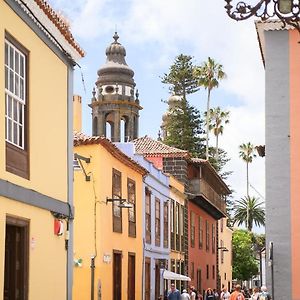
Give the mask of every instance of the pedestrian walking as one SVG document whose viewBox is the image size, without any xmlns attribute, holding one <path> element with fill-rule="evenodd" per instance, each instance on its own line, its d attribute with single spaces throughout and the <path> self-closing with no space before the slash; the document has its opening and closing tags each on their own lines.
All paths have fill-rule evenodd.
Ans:
<svg viewBox="0 0 300 300">
<path fill-rule="evenodd" d="M 228 288 L 223 288 L 222 292 L 221 293 L 220 299 L 223 300 L 229 300 L 230 296 L 230 294 L 227 289 Z"/>
<path fill-rule="evenodd" d="M 267 288 L 266 286 L 262 286 L 261 288 L 261 292 L 259 296 L 259 300 L 270 300 L 272 299 L 270 294 L 268 293 Z"/>
<path fill-rule="evenodd" d="M 190 289 L 190 299 L 192 300 L 196 300 L 197 292 L 194 287 L 195 286 L 191 286 Z"/>
<path fill-rule="evenodd" d="M 167 299 L 170 300 L 181 300 L 181 296 L 179 290 L 176 289 L 175 284 L 172 283 L 170 287 L 170 291 L 169 289 Z"/>
<path fill-rule="evenodd" d="M 215 300 L 215 296 L 212 289 L 210 288 L 209 287 L 206 291 L 205 300 Z"/>
<path fill-rule="evenodd" d="M 216 289 L 213 289 L 213 292 L 216 300 L 219 300 L 219 294 Z"/>
<path fill-rule="evenodd" d="M 236 285 L 235 288 L 234 292 L 231 294 L 229 300 L 245 300 L 245 298 L 241 290 L 241 286 L 240 285 Z"/>
<path fill-rule="evenodd" d="M 259 288 L 257 287 L 255 287 L 251 296 L 251 300 L 259 300 L 260 293 L 259 292 Z"/>
<path fill-rule="evenodd" d="M 188 294 L 186 289 L 184 289 L 181 295 L 181 300 L 190 300 L 190 295 Z"/>
</svg>

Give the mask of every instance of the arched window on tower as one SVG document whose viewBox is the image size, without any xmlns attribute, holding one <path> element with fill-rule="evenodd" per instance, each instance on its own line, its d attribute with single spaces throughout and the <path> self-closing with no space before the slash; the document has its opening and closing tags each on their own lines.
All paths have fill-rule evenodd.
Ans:
<svg viewBox="0 0 300 300">
<path fill-rule="evenodd" d="M 126 126 L 126 122 L 122 117 L 120 124 L 120 142 L 123 143 L 127 141 L 126 138 L 126 132 L 125 128 Z"/>
<path fill-rule="evenodd" d="M 96 117 L 94 117 L 93 121 L 92 134 L 93 136 L 97 136 L 98 134 L 98 118 Z"/>
<path fill-rule="evenodd" d="M 120 141 L 123 142 L 127 142 L 129 141 L 131 137 L 130 138 L 129 124 L 129 120 L 128 116 L 122 116 L 120 126 Z"/>
<path fill-rule="evenodd" d="M 107 113 L 105 117 L 105 137 L 113 142 L 115 142 L 114 132 L 114 128 L 113 115 L 112 113 Z"/>
<path fill-rule="evenodd" d="M 112 123 L 107 121 L 105 125 L 106 133 L 105 135 L 107 139 L 111 140 L 113 142 L 112 138 L 113 136 L 113 127 Z"/>
</svg>

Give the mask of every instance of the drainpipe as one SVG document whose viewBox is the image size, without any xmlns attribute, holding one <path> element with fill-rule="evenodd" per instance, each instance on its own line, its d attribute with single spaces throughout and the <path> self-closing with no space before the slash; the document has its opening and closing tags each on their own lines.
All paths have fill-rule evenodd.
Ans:
<svg viewBox="0 0 300 300">
<path fill-rule="evenodd" d="M 95 272 L 95 256 L 92 256 L 91 259 L 91 267 L 90 265 L 91 271 L 91 300 L 94 300 L 94 280 L 95 274 L 94 276 Z"/>
<path fill-rule="evenodd" d="M 66 273 L 66 280 L 67 284 L 66 289 L 66 294 L 67 300 L 72 300 L 72 294 L 73 272 L 73 216 L 72 212 L 73 208 L 73 67 L 69 61 L 67 77 L 67 199 L 69 208 L 68 231 L 68 241 Z"/>
</svg>

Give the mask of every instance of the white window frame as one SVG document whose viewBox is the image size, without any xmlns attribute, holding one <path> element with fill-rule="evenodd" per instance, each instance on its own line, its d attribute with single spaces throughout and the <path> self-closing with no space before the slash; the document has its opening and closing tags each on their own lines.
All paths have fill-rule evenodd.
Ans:
<svg viewBox="0 0 300 300">
<path fill-rule="evenodd" d="M 6 130 L 6 134 L 5 138 L 7 142 L 19 148 L 24 150 L 25 146 L 25 116 L 26 94 L 26 57 L 24 53 L 18 48 L 6 39 L 5 40 L 5 49 L 7 46 L 7 55 L 5 50 L 5 112 Z M 13 56 L 11 59 L 11 49 Z M 23 71 L 23 75 L 21 74 L 21 70 Z M 21 61 L 24 61 L 22 66 Z M 21 81 L 23 84 L 21 88 Z M 18 61 L 15 59 L 18 58 Z"/>
</svg>

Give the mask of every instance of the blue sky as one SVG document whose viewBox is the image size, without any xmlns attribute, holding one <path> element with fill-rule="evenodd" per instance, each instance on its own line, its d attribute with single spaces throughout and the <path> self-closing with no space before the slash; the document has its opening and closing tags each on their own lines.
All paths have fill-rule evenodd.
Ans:
<svg viewBox="0 0 300 300">
<path fill-rule="evenodd" d="M 211 107 L 219 106 L 231 112 L 230 124 L 226 126 L 224 134 L 220 139 L 220 146 L 227 151 L 231 159 L 227 167 L 234 172 L 227 183 L 235 190 L 234 200 L 244 196 L 246 192 L 246 166 L 238 156 L 238 146 L 242 143 L 250 141 L 256 145 L 264 144 L 264 71 L 253 19 L 243 22 L 235 22 L 227 16 L 224 7 L 225 1 L 215 0 L 96 0 L 50 0 L 51 5 L 63 14 L 71 24 L 72 33 L 86 53 L 86 57 L 80 61 L 86 89 L 86 94 L 83 88 L 80 70 L 76 67 L 74 91 L 83 97 L 83 130 L 87 133 L 91 134 L 91 111 L 87 105 L 90 101 L 94 84 L 97 78 L 97 71 L 106 60 L 105 49 L 113 41 L 112 37 L 116 27 L 122 44 L 127 50 L 126 62 L 135 72 L 135 81 L 139 90 L 141 104 L 144 108 L 140 115 L 140 136 L 147 135 L 156 138 L 161 122 L 162 115 L 166 110 L 166 105 L 160 101 L 169 97 L 168 88 L 161 83 L 160 78 L 168 70 L 176 55 L 183 54 L 192 55 L 196 64 L 200 64 L 210 56 L 223 65 L 228 78 L 220 83 L 220 87 L 212 92 Z M 250 182 L 260 194 L 264 195 L 264 159 L 256 158 L 250 167 Z M 203 113 L 206 103 L 206 92 L 201 90 L 188 99 Z M 250 189 L 251 195 L 258 196 L 254 189 Z M 210 143 L 215 143 L 213 136 Z"/>
</svg>

